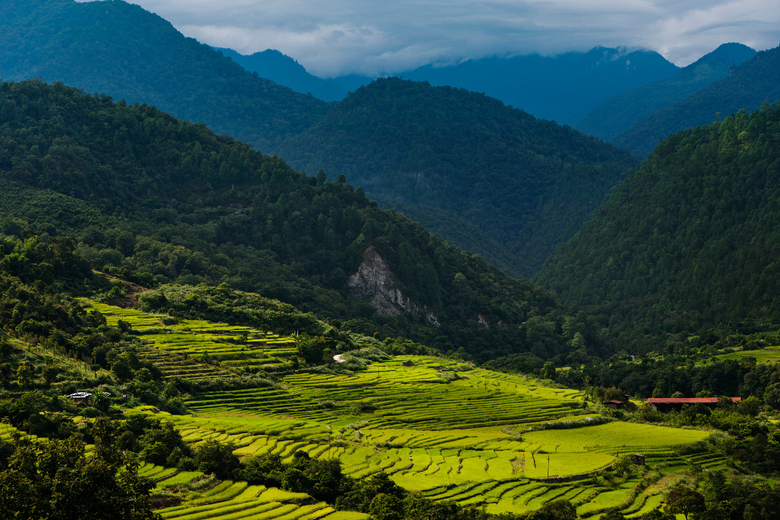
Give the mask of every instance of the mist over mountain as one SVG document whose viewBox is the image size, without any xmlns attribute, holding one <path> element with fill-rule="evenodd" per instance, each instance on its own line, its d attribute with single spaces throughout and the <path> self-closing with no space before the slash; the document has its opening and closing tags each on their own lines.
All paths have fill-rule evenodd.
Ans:
<svg viewBox="0 0 780 520">
<path fill-rule="evenodd" d="M 426 83 L 391 78 L 378 80 L 359 89 L 334 107 L 324 119 L 305 132 L 285 142 L 277 151 L 297 169 L 313 173 L 323 167 L 331 179 L 343 175 L 385 207 L 400 209 L 447 240 L 467 248 L 517 277 L 533 274 L 557 245 L 575 233 L 613 186 L 638 164 L 630 154 L 553 122 L 541 120 L 484 95 L 450 87 L 433 87 Z M 482 231 L 479 235 L 467 231 L 475 226 Z"/>
<path fill-rule="evenodd" d="M 671 106 L 684 100 L 696 92 L 729 75 L 735 68 L 755 55 L 756 50 L 738 43 L 728 43 L 720 46 L 715 50 L 683 69 L 673 77 L 634 88 L 618 95 L 599 105 L 591 111 L 576 125 L 576 129 L 609 142 L 645 117 L 657 111 Z"/>
<path fill-rule="evenodd" d="M 697 92 L 681 102 L 647 116 L 611 141 L 615 146 L 628 149 L 640 156 L 645 156 L 653 150 L 660 140 L 677 131 L 697 126 L 710 124 L 742 109 L 749 111 L 757 110 L 764 103 L 774 103 L 780 100 L 780 47 L 758 53 L 752 58 L 730 72 L 729 76 Z"/>
<path fill-rule="evenodd" d="M 211 48 L 181 34 L 169 22 L 137 6 L 120 1 L 79 3 L 72 0 L 0 0 L 0 77 L 16 80 L 38 77 L 46 81 L 60 81 L 87 91 L 110 95 L 114 98 L 153 105 L 189 121 L 206 123 L 217 132 L 230 134 L 266 151 L 289 136 L 300 132 L 324 115 L 328 104 L 256 76 Z"/>
</svg>

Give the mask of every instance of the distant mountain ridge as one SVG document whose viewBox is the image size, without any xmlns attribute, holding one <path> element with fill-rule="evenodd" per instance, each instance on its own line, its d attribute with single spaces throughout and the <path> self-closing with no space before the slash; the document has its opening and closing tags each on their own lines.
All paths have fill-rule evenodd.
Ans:
<svg viewBox="0 0 780 520">
<path fill-rule="evenodd" d="M 675 75 L 680 69 L 654 51 L 640 50 L 630 52 L 623 49 L 597 47 L 587 52 L 573 52 L 550 57 L 535 55 L 507 57 L 492 57 L 470 60 L 456 65 L 440 67 L 428 65 L 409 71 L 400 72 L 391 76 L 418 81 L 426 81 L 435 86 L 451 86 L 485 94 L 529 113 L 535 117 L 573 126 L 595 106 L 626 90 Z M 374 78 L 352 75 L 330 80 L 351 91 L 371 82 Z"/>
<path fill-rule="evenodd" d="M 715 82 L 728 76 L 730 71 L 755 55 L 756 50 L 738 43 L 728 43 L 720 46 L 715 50 L 683 69 L 673 77 L 634 88 L 618 95 L 601 104 L 588 113 L 574 128 L 609 142 L 645 117 L 657 111 L 671 106 L 682 101 L 699 90 L 708 86 Z"/>
<path fill-rule="evenodd" d="M 152 104 L 177 116 L 195 122 L 205 122 L 217 132 L 231 134 L 266 152 L 285 138 L 304 130 L 324 115 L 329 107 L 325 102 L 296 92 L 253 74 L 211 48 L 181 34 L 170 23 L 138 6 L 119 1 L 78 3 L 72 0 L 0 0 L 0 76 L 10 81 L 38 77 L 48 82 L 61 81 L 67 84 L 132 102 Z"/>
<path fill-rule="evenodd" d="M 292 58 L 277 50 L 269 49 L 249 55 L 243 55 L 231 49 L 214 47 L 219 51 L 236 62 L 248 71 L 256 72 L 261 78 L 265 78 L 290 88 L 295 91 L 304 94 L 311 93 L 314 97 L 328 102 L 341 100 L 348 94 L 347 90 L 335 83 L 317 77 L 307 72 L 305 68 Z"/>
<path fill-rule="evenodd" d="M 333 107 L 326 117 L 307 131 L 286 141 L 276 152 L 297 169 L 313 173 L 323 167 L 332 180 L 342 174 L 385 207 L 399 209 L 460 247 L 466 247 L 515 276 L 531 276 L 558 244 L 574 234 L 611 189 L 637 162 L 631 155 L 574 130 L 537 118 L 484 95 L 450 87 L 433 87 L 426 83 L 387 77 L 364 86 Z M 475 226 L 481 230 L 480 235 L 465 231 Z"/>
<path fill-rule="evenodd" d="M 774 103 L 780 100 L 780 47 L 760 52 L 752 58 L 736 68 L 725 78 L 697 92 L 682 102 L 649 115 L 615 138 L 612 142 L 618 147 L 628 149 L 640 156 L 645 156 L 655 148 L 659 141 L 675 132 L 697 126 L 710 124 L 742 109 L 749 111 L 757 110 L 764 103 Z"/>
</svg>

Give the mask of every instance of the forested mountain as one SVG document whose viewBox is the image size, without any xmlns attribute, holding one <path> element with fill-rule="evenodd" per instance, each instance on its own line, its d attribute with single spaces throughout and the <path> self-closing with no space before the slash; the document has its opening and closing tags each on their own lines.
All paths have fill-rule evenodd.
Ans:
<svg viewBox="0 0 780 520">
<path fill-rule="evenodd" d="M 482 94 L 446 87 L 432 87 L 426 83 L 391 78 L 379 80 L 351 94 L 310 130 L 284 143 L 278 152 L 297 169 L 311 172 L 323 167 L 331 178 L 344 175 L 384 206 L 398 208 L 440 236 L 481 255 L 513 275 L 528 276 L 537 270 L 556 245 L 573 235 L 610 190 L 637 162 L 627 153 L 550 121 L 543 121 Z M 477 226 L 482 234 L 470 231 Z"/>
<path fill-rule="evenodd" d="M 310 93 L 316 98 L 326 101 L 340 101 L 348 94 L 347 90 L 335 83 L 321 79 L 308 73 L 305 68 L 292 58 L 283 54 L 277 50 L 269 49 L 249 55 L 243 55 L 231 49 L 221 48 L 215 48 L 232 59 L 248 71 L 257 73 L 261 78 L 265 78 L 290 88 L 297 92 L 305 94 Z"/>
<path fill-rule="evenodd" d="M 393 76 L 419 81 L 426 81 L 435 86 L 450 86 L 483 93 L 527 112 L 538 118 L 553 120 L 560 124 L 574 125 L 595 106 L 626 90 L 675 75 L 680 69 L 655 52 L 643 50 L 628 52 L 624 49 L 597 47 L 585 53 L 575 52 L 549 57 L 534 55 L 507 57 L 493 57 L 466 61 L 457 65 L 441 66 L 427 65 L 411 71 L 400 72 Z M 332 80 L 351 91 L 371 82 L 371 78 L 350 76 Z"/>
<path fill-rule="evenodd" d="M 449 245 L 400 215 L 382 210 L 342 179 L 326 183 L 324 172 L 312 178 L 293 171 L 278 158 L 265 156 L 226 136 L 216 136 L 204 126 L 186 123 L 149 106 L 111 102 L 111 98 L 87 96 L 65 86 L 34 81 L 0 86 L 0 177 L 3 183 L 3 231 L 7 233 L 68 233 L 77 243 L 77 250 L 100 270 L 149 286 L 170 282 L 220 284 L 273 297 L 336 321 L 343 327 L 379 336 L 398 335 L 417 339 L 442 350 L 459 350 L 483 358 L 515 351 L 531 351 L 543 357 L 566 351 L 573 332 L 579 326 L 594 349 L 601 344 L 586 322 L 562 330 L 564 318 L 552 296 L 526 281 L 514 280 L 482 260 Z"/>
<path fill-rule="evenodd" d="M 617 95 L 593 109 L 576 125 L 576 129 L 604 140 L 608 142 L 654 112 L 671 106 L 684 100 L 699 90 L 708 86 L 717 81 L 727 77 L 732 70 L 755 55 L 756 50 L 738 43 L 726 43 L 684 68 L 673 77 L 637 87 Z"/>
<path fill-rule="evenodd" d="M 615 146 L 628 149 L 643 157 L 652 151 L 660 140 L 675 132 L 696 126 L 709 124 L 741 109 L 752 111 L 756 110 L 764 103 L 774 103 L 780 100 L 780 47 L 757 53 L 754 57 L 732 71 L 729 76 L 697 92 L 682 102 L 649 115 L 615 138 L 612 142 Z"/>
<path fill-rule="evenodd" d="M 126 100 L 154 105 L 186 120 L 206 123 L 218 133 L 227 133 L 266 152 L 290 135 L 298 133 L 323 116 L 327 109 L 326 103 L 260 78 L 211 48 L 181 34 L 170 23 L 138 6 L 119 1 L 78 3 L 73 0 L 0 0 L 0 76 L 10 81 L 38 77 L 46 81 L 62 81 L 72 86 Z"/>
<path fill-rule="evenodd" d="M 635 175 L 630 176 L 614 190 L 606 204 L 595 212 L 594 217 L 544 265 L 535 281 L 558 293 L 562 301 L 576 304 L 597 316 L 624 345 L 638 344 L 643 335 L 655 336 L 650 343 L 658 346 L 658 334 L 695 332 L 700 329 L 723 327 L 732 330 L 777 330 L 780 320 L 780 275 L 777 252 L 780 248 L 780 112 L 779 105 L 766 105 L 752 116 L 742 111 L 721 122 L 677 133 L 663 141 Z"/>
</svg>

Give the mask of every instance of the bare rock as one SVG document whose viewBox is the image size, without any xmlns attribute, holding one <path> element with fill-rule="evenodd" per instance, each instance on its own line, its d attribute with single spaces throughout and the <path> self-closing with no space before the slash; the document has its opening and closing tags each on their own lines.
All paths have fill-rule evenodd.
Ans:
<svg viewBox="0 0 780 520">
<path fill-rule="evenodd" d="M 437 326 L 441 325 L 438 317 L 429 307 L 414 300 L 405 295 L 395 275 L 384 260 L 376 251 L 372 245 L 363 252 L 363 261 L 355 274 L 351 275 L 348 280 L 348 286 L 353 297 L 359 300 L 369 302 L 382 316 L 395 316 L 402 312 L 407 312 L 418 318 L 424 317 L 427 323 Z"/>
</svg>

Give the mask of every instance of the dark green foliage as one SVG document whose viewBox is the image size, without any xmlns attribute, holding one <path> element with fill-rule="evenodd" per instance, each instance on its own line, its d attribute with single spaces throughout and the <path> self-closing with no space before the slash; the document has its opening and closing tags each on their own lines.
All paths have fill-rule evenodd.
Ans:
<svg viewBox="0 0 780 520">
<path fill-rule="evenodd" d="M 666 511 L 672 514 L 683 514 L 687 520 L 690 513 L 702 513 L 706 508 L 704 496 L 695 490 L 683 485 L 679 485 L 671 490 L 667 498 Z"/>
<path fill-rule="evenodd" d="M 136 445 L 143 460 L 158 465 L 166 465 L 171 455 L 178 450 L 179 456 L 190 456 L 191 450 L 183 441 L 180 433 L 169 423 L 152 422 L 144 425 L 143 433 L 138 437 Z M 213 469 L 222 467 L 219 457 L 221 452 L 212 457 L 212 453 L 207 448 L 202 459 L 198 461 L 203 463 L 205 468 Z M 127 430 L 133 432 L 133 424 Z M 178 463 L 178 460 L 171 460 L 174 464 Z"/>
<path fill-rule="evenodd" d="M 299 356 L 307 363 L 313 365 L 318 365 L 332 361 L 332 356 L 335 349 L 336 343 L 332 338 L 319 336 L 311 338 L 304 334 L 296 339 L 296 346 Z M 331 360 L 323 357 L 326 352 L 330 352 Z"/>
<path fill-rule="evenodd" d="M 780 490 L 765 483 L 754 484 L 748 479 L 737 477 L 727 478 L 722 471 L 704 473 L 701 483 L 701 493 L 705 501 L 704 512 L 697 514 L 695 518 L 714 519 L 720 519 L 771 520 L 777 517 L 777 513 L 780 509 Z M 697 496 L 691 503 L 698 509 L 701 505 Z"/>
<path fill-rule="evenodd" d="M 8 80 L 20 80 L 38 77 L 48 81 L 62 81 L 70 85 L 132 102 L 140 102 L 155 106 L 188 120 L 207 123 L 219 133 L 227 133 L 267 151 L 289 135 L 302 131 L 324 115 L 328 105 L 312 97 L 299 94 L 249 72 L 211 48 L 181 34 L 170 23 L 138 6 L 119 1 L 82 3 L 71 0 L 2 0 L 0 4 L 0 76 Z M 64 149 L 62 153 L 76 153 L 82 161 L 89 162 L 89 157 L 77 151 Z"/>
<path fill-rule="evenodd" d="M 272 311 L 262 317 L 288 331 L 294 327 L 317 332 L 306 312 L 341 320 L 342 328 L 380 337 L 403 336 L 445 351 L 458 351 L 483 359 L 528 350 L 543 358 L 563 353 L 570 347 L 562 329 L 566 317 L 557 310 L 554 298 L 526 281 L 513 280 L 480 259 L 456 249 L 400 215 L 379 210 L 361 192 L 342 182 L 327 183 L 323 176 L 310 177 L 294 172 L 279 159 L 261 155 L 243 143 L 215 135 L 203 126 L 188 124 L 148 106 L 130 106 L 102 97 L 86 96 L 68 87 L 32 82 L 0 85 L 0 166 L 0 181 L 27 189 L 44 185 L 61 194 L 50 199 L 49 215 L 65 210 L 59 203 L 68 196 L 67 216 L 87 205 L 103 216 L 90 226 L 79 215 L 68 218 L 65 230 L 78 238 L 77 251 L 98 269 L 149 287 L 170 282 L 227 286 L 294 304 L 302 313 L 275 321 Z M 346 283 L 371 245 L 391 269 L 403 294 L 411 301 L 430 310 L 442 323 L 438 328 L 404 312 L 393 319 L 350 297 Z M 24 221 L 0 208 L 7 234 L 56 234 L 59 230 L 44 220 Z M 216 303 L 217 320 L 242 314 L 224 309 L 224 294 L 199 290 L 207 303 Z M 199 296 L 171 305 L 183 315 L 201 315 Z M 245 313 L 239 321 L 256 319 L 259 314 Z M 527 320 L 529 334 L 521 327 Z M 253 297 L 243 296 L 248 306 Z"/>
<path fill-rule="evenodd" d="M 574 128 L 609 142 L 645 117 L 683 101 L 693 94 L 717 81 L 729 76 L 730 71 L 753 56 L 757 51 L 738 43 L 726 43 L 684 68 L 675 76 L 628 90 L 599 105 L 588 113 Z"/>
<path fill-rule="evenodd" d="M 76 437 L 71 437 L 66 440 L 37 443 L 26 440 L 15 440 L 12 445 L 14 450 L 9 456 L 7 443 L 3 443 L 3 457 L 6 461 L 4 470 L 0 472 L 0 510 L 14 518 L 33 518 L 45 520 L 80 520 L 86 518 L 98 520 L 149 520 L 161 518 L 150 509 L 149 494 L 155 485 L 151 480 L 137 476 L 137 463 L 125 458 L 122 453 L 109 449 L 112 435 L 110 425 L 103 425 L 101 434 L 96 440 L 96 450 L 90 457 L 86 456 L 84 443 Z"/>
<path fill-rule="evenodd" d="M 214 440 L 208 440 L 203 443 L 198 445 L 193 451 L 193 459 L 198 470 L 204 473 L 213 474 L 220 479 L 229 479 L 234 477 L 240 468 L 240 461 L 233 453 L 236 447 L 230 443 L 224 445 Z"/>
<path fill-rule="evenodd" d="M 558 243 L 572 236 L 613 185 L 626 175 L 629 167 L 637 164 L 629 154 L 552 122 L 543 121 L 481 94 L 392 78 L 379 80 L 351 94 L 310 130 L 285 142 L 278 151 L 296 168 L 312 172 L 324 167 L 331 179 L 343 175 L 385 206 L 403 210 L 441 236 L 461 246 L 480 246 L 475 251 L 511 274 L 527 276 L 535 272 Z M 475 241 L 463 230 L 464 225 L 480 229 L 483 235 Z"/>
<path fill-rule="evenodd" d="M 657 146 L 659 141 L 673 133 L 700 125 L 708 125 L 742 109 L 750 111 L 759 109 L 763 103 L 776 103 L 780 98 L 780 47 L 757 53 L 753 58 L 730 72 L 729 76 L 696 93 L 679 103 L 649 115 L 615 138 L 612 142 L 615 146 L 628 149 L 640 156 L 645 156 Z"/>
<path fill-rule="evenodd" d="M 595 317 L 626 345 L 638 348 L 645 337 L 647 348 L 657 345 L 658 335 L 673 333 L 689 334 L 704 328 L 720 327 L 734 331 L 777 330 L 780 320 L 780 284 L 776 251 L 780 244 L 780 107 L 768 104 L 752 116 L 741 112 L 717 124 L 677 133 L 662 143 L 639 171 L 616 188 L 606 205 L 599 209 L 591 220 L 545 264 L 536 281 L 557 292 L 564 301 L 576 304 Z"/>
</svg>

